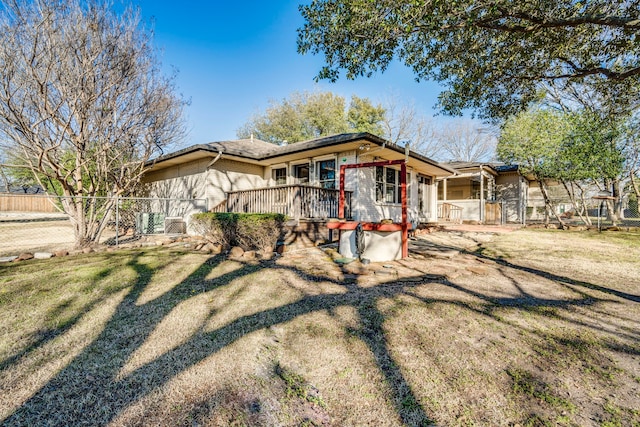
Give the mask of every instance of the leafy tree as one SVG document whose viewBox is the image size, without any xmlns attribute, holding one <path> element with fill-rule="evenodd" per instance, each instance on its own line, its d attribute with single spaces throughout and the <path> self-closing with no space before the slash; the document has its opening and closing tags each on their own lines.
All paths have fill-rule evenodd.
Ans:
<svg viewBox="0 0 640 427">
<path fill-rule="evenodd" d="M 522 172 L 533 175 L 538 182 L 549 211 L 555 213 L 554 201 L 548 195 L 547 180 L 553 180 L 563 183 L 577 214 L 587 223 L 591 223 L 584 213 L 586 204 L 584 182 L 594 183 L 601 189 L 614 189 L 613 194 L 617 201 L 617 208 L 609 204 L 609 212 L 614 224 L 618 219 L 622 199 L 620 179 L 623 173 L 625 159 L 619 144 L 624 130 L 624 121 L 619 122 L 591 111 L 584 109 L 573 112 L 566 112 L 550 109 L 534 109 L 515 116 L 507 121 L 503 127 L 498 146 L 498 155 L 501 160 L 514 164 L 519 164 Z"/>
<path fill-rule="evenodd" d="M 94 196 L 125 195 L 133 191 L 145 170 L 146 161 L 183 136 L 182 100 L 174 94 L 173 80 L 161 75 L 150 32 L 141 26 L 138 14 L 130 8 L 119 15 L 114 14 L 108 3 L 95 0 L 17 0 L 3 3 L 0 14 L 0 148 L 16 160 L 10 166 L 30 171 L 43 188 L 54 188 L 62 197 L 62 208 L 69 215 L 74 226 L 77 246 L 84 246 L 98 240 L 113 206 L 111 202 L 98 201 Z"/>
<path fill-rule="evenodd" d="M 366 98 L 352 97 L 348 110 L 344 98 L 329 92 L 294 92 L 287 98 L 279 102 L 271 101 L 265 112 L 254 115 L 250 120 L 237 131 L 237 137 L 242 138 L 247 138 L 253 135 L 259 139 L 277 144 L 284 143 L 293 143 L 324 136 L 349 132 L 369 132 L 375 134 L 382 134 L 382 128 L 381 123 L 384 116 L 384 109 L 380 106 L 375 106 Z"/>
<path fill-rule="evenodd" d="M 373 105 L 368 98 L 362 98 L 352 95 L 350 106 L 347 113 L 347 117 L 349 128 L 359 132 L 367 132 L 376 135 L 382 134 L 382 121 L 384 120 L 385 110 L 381 105 Z"/>
<path fill-rule="evenodd" d="M 523 112 L 507 120 L 502 128 L 497 147 L 498 158 L 506 163 L 519 165 L 520 172 L 525 175 L 532 175 L 537 182 L 544 200 L 547 214 L 545 219 L 548 221 L 549 214 L 554 215 L 564 228 L 564 220 L 558 215 L 554 200 L 549 196 L 548 180 L 557 177 L 557 165 L 556 160 L 559 156 L 569 128 L 568 122 L 562 113 L 552 109 L 535 109 Z"/>
<path fill-rule="evenodd" d="M 623 173 L 624 157 L 619 144 L 623 129 L 624 121 L 602 116 L 592 111 L 583 109 L 566 115 L 569 127 L 560 151 L 555 159 L 556 178 L 562 182 L 568 193 L 577 212 L 586 223 L 591 223 L 587 216 L 583 216 L 581 212 L 586 204 L 584 197 L 586 193 L 580 184 L 585 181 L 593 182 L 602 189 L 614 189 L 613 195 L 617 200 L 617 209 L 609 205 L 610 216 L 616 222 L 621 209 L 620 178 Z M 577 203 L 575 190 L 577 186 L 581 199 L 581 203 Z"/>
<path fill-rule="evenodd" d="M 448 113 L 459 114 L 466 108 L 476 109 L 484 118 L 507 118 L 544 96 L 543 86 L 547 83 L 561 82 L 567 90 L 577 87 L 590 92 L 612 111 L 628 111 L 637 106 L 640 90 L 640 69 L 638 35 L 640 28 L 640 3 L 636 1 L 593 0 L 586 2 L 567 0 L 539 0 L 535 1 L 493 0 L 485 1 L 425 0 L 314 0 L 308 5 L 299 6 L 306 23 L 298 31 L 298 52 L 303 53 L 324 54 L 326 65 L 319 71 L 318 78 L 336 80 L 342 69 L 350 79 L 384 70 L 396 58 L 412 69 L 417 79 L 432 79 L 445 83 L 448 89 L 439 95 L 439 105 Z"/>
</svg>

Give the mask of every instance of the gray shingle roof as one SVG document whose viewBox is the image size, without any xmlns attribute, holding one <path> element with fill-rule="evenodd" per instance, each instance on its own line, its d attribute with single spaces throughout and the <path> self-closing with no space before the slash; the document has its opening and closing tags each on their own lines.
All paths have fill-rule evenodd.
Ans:
<svg viewBox="0 0 640 427">
<path fill-rule="evenodd" d="M 219 141 L 196 145 L 158 157 L 147 162 L 148 165 L 156 164 L 188 154 L 200 151 L 225 154 L 260 161 L 284 155 L 307 151 L 317 148 L 327 147 L 360 140 L 367 140 L 379 145 L 383 145 L 388 149 L 400 153 L 404 153 L 404 148 L 389 142 L 375 135 L 367 133 L 348 133 L 329 136 L 282 146 L 275 145 L 255 138 L 250 139 Z M 455 171 L 446 165 L 441 164 L 416 152 L 411 151 L 410 156 L 428 164 L 435 166 L 454 175 Z"/>
<path fill-rule="evenodd" d="M 277 145 L 253 138 L 255 139 L 249 139 L 233 140 L 212 142 L 206 145 L 214 147 L 216 146 L 222 148 L 223 153 L 235 155 L 243 157 L 253 158 L 257 160 L 264 157 L 276 149 L 280 148 Z"/>
</svg>

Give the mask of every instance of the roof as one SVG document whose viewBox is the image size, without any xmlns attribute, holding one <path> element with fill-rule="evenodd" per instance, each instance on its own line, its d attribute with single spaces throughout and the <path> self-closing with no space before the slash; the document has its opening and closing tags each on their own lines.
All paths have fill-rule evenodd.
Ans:
<svg viewBox="0 0 640 427">
<path fill-rule="evenodd" d="M 505 164 L 494 164 L 494 169 L 501 173 L 504 172 L 518 172 L 519 170 L 519 165 L 515 164 L 511 165 Z"/>
<path fill-rule="evenodd" d="M 454 161 L 452 162 L 446 162 L 445 164 L 450 167 L 456 170 L 478 169 L 478 170 L 482 167 L 488 167 L 492 169 L 497 173 L 497 170 L 494 163 L 478 162 L 472 162 Z"/>
<path fill-rule="evenodd" d="M 288 161 L 300 154 L 307 152 L 327 151 L 336 146 L 349 146 L 349 150 L 356 150 L 362 141 L 370 142 L 393 153 L 395 157 L 400 158 L 405 157 L 405 147 L 401 147 L 375 135 L 365 132 L 363 133 L 351 133 L 334 135 L 286 145 L 279 146 L 255 138 L 238 140 L 220 141 L 196 145 L 158 157 L 147 162 L 148 166 L 157 165 L 168 166 L 193 159 L 197 153 L 214 156 L 220 153 L 226 156 L 264 165 L 274 164 L 280 161 Z M 456 171 L 446 165 L 441 164 L 423 155 L 413 151 L 409 151 L 410 160 L 421 162 L 438 171 L 441 176 L 455 175 Z"/>
</svg>

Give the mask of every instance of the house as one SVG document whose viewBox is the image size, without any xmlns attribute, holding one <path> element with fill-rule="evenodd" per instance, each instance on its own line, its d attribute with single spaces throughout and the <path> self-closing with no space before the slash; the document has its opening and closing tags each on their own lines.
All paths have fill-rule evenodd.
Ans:
<svg viewBox="0 0 640 427">
<path fill-rule="evenodd" d="M 502 221 L 501 208 L 496 202 L 496 180 L 498 173 L 491 164 L 474 162 L 447 162 L 447 166 L 457 171 L 457 175 L 450 177 L 444 177 L 437 180 L 438 190 L 438 217 L 440 221 L 457 222 L 499 223 Z"/>
<path fill-rule="evenodd" d="M 529 201 L 529 196 L 532 177 L 528 177 L 521 174 L 517 165 L 493 164 L 493 168 L 497 171 L 498 175 L 496 179 L 496 201 L 501 204 L 502 218 L 502 223 L 514 223 L 525 224 L 527 217 L 527 208 Z"/>
<path fill-rule="evenodd" d="M 521 174 L 517 165 L 508 165 L 497 163 L 467 162 L 448 162 L 444 165 L 457 170 L 457 175 L 450 177 L 445 177 L 438 180 L 438 216 L 440 222 L 474 222 L 488 224 L 515 223 L 524 224 L 527 218 L 527 207 L 531 208 L 529 196 L 531 177 L 527 177 Z"/>
<path fill-rule="evenodd" d="M 437 222 L 436 180 L 453 175 L 455 171 L 405 147 L 398 146 L 369 133 L 335 135 L 287 145 L 279 146 L 253 138 L 233 141 L 223 141 L 192 146 L 157 158 L 149 162 L 149 169 L 143 181 L 150 185 L 152 197 L 206 199 L 209 211 L 247 212 L 269 212 L 282 213 L 298 220 L 324 220 L 338 217 L 340 166 L 381 161 L 395 161 L 404 159 L 407 172 L 407 211 L 409 220 L 415 225 L 420 222 Z M 345 216 L 358 221 L 375 222 L 388 218 L 398 223 L 401 219 L 401 203 L 400 166 L 383 166 L 346 169 L 344 182 L 345 198 Z"/>
</svg>

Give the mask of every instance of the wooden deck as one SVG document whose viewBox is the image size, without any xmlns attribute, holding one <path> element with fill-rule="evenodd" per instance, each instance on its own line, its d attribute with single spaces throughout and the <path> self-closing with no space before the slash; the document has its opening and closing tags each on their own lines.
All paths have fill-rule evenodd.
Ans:
<svg viewBox="0 0 640 427">
<path fill-rule="evenodd" d="M 227 193 L 226 205 L 221 205 L 215 210 L 240 213 L 279 213 L 295 219 L 321 219 L 338 218 L 339 190 L 301 185 L 287 185 L 251 190 L 235 191 Z M 351 200 L 352 192 L 345 192 L 345 216 L 351 219 Z"/>
</svg>

